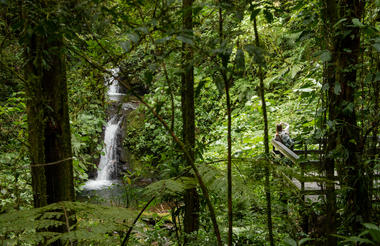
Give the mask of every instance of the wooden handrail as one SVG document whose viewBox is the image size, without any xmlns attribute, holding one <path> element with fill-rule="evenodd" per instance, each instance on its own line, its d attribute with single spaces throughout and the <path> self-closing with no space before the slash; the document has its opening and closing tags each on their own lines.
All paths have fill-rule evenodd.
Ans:
<svg viewBox="0 0 380 246">
<path fill-rule="evenodd" d="M 297 163 L 299 158 L 299 156 L 293 152 L 293 151 L 288 148 L 283 144 L 281 142 L 274 140 L 276 139 L 271 139 L 273 140 L 271 141 L 273 145 L 278 150 L 284 155 L 292 161 L 293 163 Z"/>
<path fill-rule="evenodd" d="M 333 182 L 337 181 L 339 177 L 335 176 L 332 181 L 328 181 L 328 177 L 313 176 L 305 175 L 304 170 L 306 166 L 321 166 L 322 162 L 319 160 L 308 160 L 308 154 L 321 154 L 325 153 L 321 150 L 309 150 L 305 145 L 305 150 L 296 150 L 292 151 L 279 141 L 272 139 L 271 142 L 275 148 L 274 153 L 277 154 L 281 153 L 282 154 L 296 164 L 299 164 L 301 168 L 301 174 L 296 175 L 292 179 L 282 172 L 280 174 L 292 187 L 299 191 L 302 197 L 302 202 L 304 202 L 304 195 L 322 195 L 326 193 L 326 190 L 322 189 L 306 189 L 305 183 L 316 182 L 320 183 Z M 368 137 L 368 139 L 373 139 L 380 143 L 380 136 L 375 137 Z M 380 174 L 376 174 L 373 176 L 374 180 L 380 180 Z M 299 161 L 300 157 L 296 154 L 304 155 L 303 161 Z M 380 191 L 380 186 L 372 188 L 377 191 Z M 296 185 L 294 182 L 295 179 L 301 185 Z M 339 190 L 339 187 L 334 188 Z"/>
</svg>

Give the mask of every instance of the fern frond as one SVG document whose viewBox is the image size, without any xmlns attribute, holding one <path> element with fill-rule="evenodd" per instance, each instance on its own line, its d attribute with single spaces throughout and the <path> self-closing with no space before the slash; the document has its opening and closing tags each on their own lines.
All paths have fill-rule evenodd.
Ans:
<svg viewBox="0 0 380 246">
<path fill-rule="evenodd" d="M 185 190 L 188 189 L 195 187 L 197 183 L 195 179 L 190 177 L 183 177 L 179 178 L 174 178 L 157 181 L 158 182 L 153 183 L 146 187 L 145 191 L 144 191 L 146 195 L 151 197 L 155 196 L 156 197 L 161 198 L 165 196 L 176 196 L 184 193 Z"/>
<path fill-rule="evenodd" d="M 6 244 L 12 241 L 17 244 L 24 243 L 30 243 L 34 244 L 42 242 L 53 242 L 59 239 L 66 241 L 79 242 L 86 242 L 117 241 L 128 229 L 138 212 L 129 209 L 116 207 L 108 207 L 99 205 L 77 202 L 59 202 L 44 207 L 21 211 L 15 211 L 0 215 L 0 238 L 5 240 Z M 64 209 L 69 212 L 68 219 L 76 222 L 71 224 L 67 225 L 64 219 Z M 47 230 L 54 228 L 67 228 L 68 225 L 70 231 L 62 232 L 52 232 Z"/>
</svg>

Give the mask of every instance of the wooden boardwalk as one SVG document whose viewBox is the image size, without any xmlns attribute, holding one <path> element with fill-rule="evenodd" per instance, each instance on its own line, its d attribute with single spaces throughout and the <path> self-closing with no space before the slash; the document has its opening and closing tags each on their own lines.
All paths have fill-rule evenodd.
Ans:
<svg viewBox="0 0 380 246">
<path fill-rule="evenodd" d="M 307 145 L 304 145 L 304 150 L 296 150 L 292 151 L 280 142 L 273 139 L 272 144 L 275 148 L 273 152 L 277 156 L 282 154 L 287 159 L 294 165 L 299 172 L 293 172 L 290 174 L 280 171 L 280 174 L 287 183 L 300 193 L 304 201 L 309 199 L 313 201 L 318 200 L 326 194 L 326 182 L 335 182 L 335 190 L 340 189 L 340 185 L 338 179 L 338 174 L 336 170 L 334 173 L 334 180 L 328 180 L 324 173 L 324 169 L 322 164 L 323 152 L 319 144 L 317 144 L 319 149 L 308 150 Z M 374 177 L 373 194 L 374 192 L 373 200 L 378 203 L 378 193 L 380 186 L 380 174 L 375 172 Z M 280 159 L 277 163 L 285 161 Z M 378 137 L 377 142 L 378 144 L 380 142 Z M 315 158 L 319 157 L 319 159 Z M 314 158 L 316 159 L 309 159 Z"/>
</svg>

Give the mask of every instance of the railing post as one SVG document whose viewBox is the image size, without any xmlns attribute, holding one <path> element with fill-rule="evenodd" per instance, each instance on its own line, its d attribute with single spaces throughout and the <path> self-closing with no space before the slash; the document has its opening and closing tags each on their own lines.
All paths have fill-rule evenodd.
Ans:
<svg viewBox="0 0 380 246">
<path fill-rule="evenodd" d="M 303 202 L 304 206 L 302 208 L 302 228 L 303 230 L 307 235 L 308 231 L 308 216 L 307 209 L 304 192 L 305 188 L 304 176 L 305 170 L 305 164 L 303 164 L 307 162 L 308 153 L 307 144 L 305 141 L 304 146 L 305 153 L 304 154 L 305 158 L 305 162 L 301 163 L 300 168 L 301 166 L 301 198 Z"/>
<path fill-rule="evenodd" d="M 302 193 L 305 189 L 304 175 L 305 169 L 304 171 L 305 165 L 306 164 L 302 164 L 300 165 L 301 169 L 301 179 L 302 177 L 301 184 L 301 191 Z M 305 153 L 304 152 L 305 160 L 306 162 L 307 160 L 307 154 L 308 156 L 307 149 L 307 145 L 308 144 L 304 143 L 304 147 Z M 304 199 L 304 195 L 302 198 Z"/>
</svg>

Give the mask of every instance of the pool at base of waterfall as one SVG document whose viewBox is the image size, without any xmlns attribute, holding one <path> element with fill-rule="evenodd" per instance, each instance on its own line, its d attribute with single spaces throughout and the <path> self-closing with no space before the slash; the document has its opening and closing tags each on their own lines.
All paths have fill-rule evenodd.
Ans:
<svg viewBox="0 0 380 246">
<path fill-rule="evenodd" d="M 101 190 L 106 188 L 112 185 L 112 184 L 116 184 L 121 181 L 115 180 L 89 180 L 81 187 L 85 190 Z"/>
<path fill-rule="evenodd" d="M 77 200 L 82 201 L 98 204 L 110 206 L 126 206 L 128 201 L 126 197 L 126 188 L 120 181 L 116 180 L 106 180 L 103 182 L 93 180 L 89 180 L 83 188 L 85 188 L 77 194 Z"/>
</svg>

